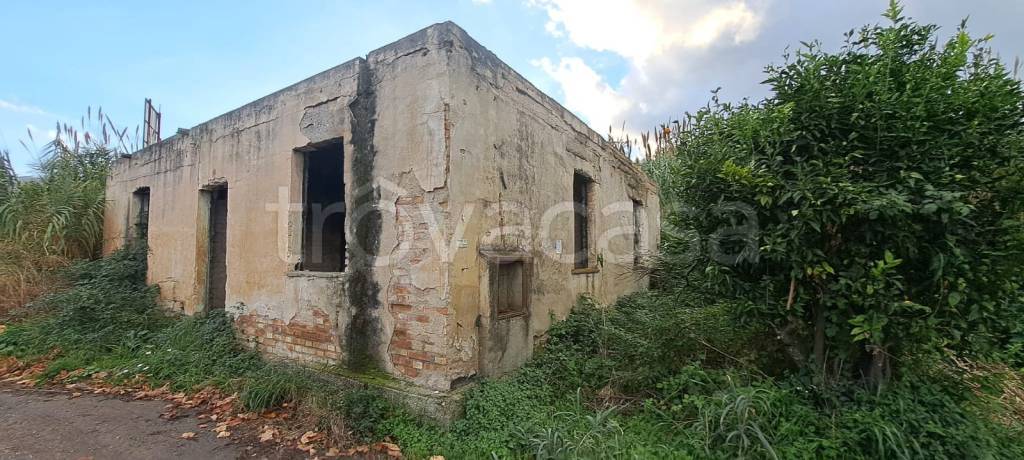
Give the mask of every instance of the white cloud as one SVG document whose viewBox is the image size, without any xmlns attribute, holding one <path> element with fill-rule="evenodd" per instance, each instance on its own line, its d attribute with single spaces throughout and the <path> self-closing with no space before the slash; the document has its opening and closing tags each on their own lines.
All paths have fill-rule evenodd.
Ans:
<svg viewBox="0 0 1024 460">
<path fill-rule="evenodd" d="M 49 115 L 49 113 L 35 106 L 20 104 L 0 99 L 0 110 L 6 110 L 21 113 L 41 115 Z"/>
<path fill-rule="evenodd" d="M 613 53 L 627 60 L 630 69 L 620 82 L 608 82 L 581 58 L 571 56 L 561 57 L 557 66 L 547 57 L 533 62 L 562 86 L 567 107 L 584 117 L 593 128 L 603 133 L 609 124 L 620 127 L 624 120 L 628 122 L 627 131 L 646 127 L 656 118 L 663 120 L 669 113 L 650 113 L 682 102 L 678 86 L 710 53 L 752 41 L 757 37 L 762 25 L 766 0 L 627 0 L 604 2 L 588 0 L 527 0 L 527 4 L 544 10 L 549 18 L 545 28 L 552 36 L 565 38 L 577 47 L 596 51 Z M 685 108 L 677 105 L 673 110 L 680 112 Z"/>
<path fill-rule="evenodd" d="M 616 122 L 616 117 L 630 108 L 631 103 L 608 85 L 599 74 L 590 67 L 580 58 L 571 57 L 561 59 L 557 66 L 552 63 L 550 59 L 544 58 L 533 61 L 533 65 L 538 66 L 559 83 L 564 93 L 565 103 L 570 109 L 577 111 L 585 116 L 590 125 L 599 132 L 603 132 Z"/>
<path fill-rule="evenodd" d="M 760 26 L 760 17 L 745 0 L 716 1 L 712 0 L 626 0 L 602 3 L 589 0 L 528 0 L 528 4 L 545 10 L 550 18 L 545 28 L 555 37 L 567 36 L 577 46 L 600 51 L 610 51 L 639 63 L 677 47 L 706 48 L 725 35 L 729 35 L 736 44 L 755 38 Z"/>
<path fill-rule="evenodd" d="M 659 44 L 659 27 L 656 27 L 657 18 L 652 16 L 646 11 L 637 8 L 633 1 L 611 2 L 604 4 L 583 0 L 529 0 L 530 5 L 545 9 L 549 18 L 545 29 L 552 35 L 558 37 L 564 36 L 578 46 L 601 51 L 609 51 L 633 59 L 643 59 L 655 51 Z"/>
<path fill-rule="evenodd" d="M 684 42 L 686 46 L 695 47 L 707 47 L 724 34 L 731 32 L 734 44 L 739 44 L 751 40 L 758 34 L 761 18 L 756 14 L 743 2 L 738 2 L 731 5 L 714 9 L 699 19 L 685 35 Z"/>
<path fill-rule="evenodd" d="M 26 124 L 25 126 L 27 131 L 30 133 L 32 140 L 39 142 L 48 142 L 52 140 L 56 137 L 57 133 L 55 129 L 43 130 L 32 124 Z"/>
</svg>

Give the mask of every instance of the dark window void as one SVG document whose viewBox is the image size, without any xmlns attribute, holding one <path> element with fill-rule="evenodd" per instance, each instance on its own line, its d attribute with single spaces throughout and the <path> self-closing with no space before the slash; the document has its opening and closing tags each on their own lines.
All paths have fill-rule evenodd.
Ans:
<svg viewBox="0 0 1024 460">
<path fill-rule="evenodd" d="M 525 283 L 527 279 L 524 261 L 520 260 L 512 260 L 510 261 L 498 261 L 493 264 L 490 280 L 491 300 L 493 308 L 499 318 L 526 313 L 526 298 L 527 289 Z"/>
<path fill-rule="evenodd" d="M 144 243 L 147 242 L 148 236 L 150 205 L 150 189 L 147 187 L 141 187 L 133 193 L 133 208 L 134 216 L 132 237 L 136 240 Z"/>
<path fill-rule="evenodd" d="M 578 172 L 574 173 L 573 182 L 574 224 L 574 268 L 590 268 L 590 230 L 592 185 L 593 181 L 587 176 Z"/>
<path fill-rule="evenodd" d="M 641 263 L 642 251 L 642 239 L 643 217 L 643 206 L 641 202 L 637 200 L 632 200 L 633 210 L 633 225 L 634 223 L 633 235 L 634 265 L 638 265 Z"/>
<path fill-rule="evenodd" d="M 226 299 L 227 257 L 226 259 L 227 242 L 228 196 L 228 190 L 225 186 L 210 191 L 209 251 L 209 276 L 207 308 L 215 309 L 224 308 Z"/>
<path fill-rule="evenodd" d="M 302 270 L 329 272 L 342 272 L 345 267 L 346 246 L 344 229 L 345 217 L 345 204 L 343 174 L 343 144 L 339 142 L 303 153 L 305 157 L 304 166 L 305 188 L 304 193 Z"/>
</svg>

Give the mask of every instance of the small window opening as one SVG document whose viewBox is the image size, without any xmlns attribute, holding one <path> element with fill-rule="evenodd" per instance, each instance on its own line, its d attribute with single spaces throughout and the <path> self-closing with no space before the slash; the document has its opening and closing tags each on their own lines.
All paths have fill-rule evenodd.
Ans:
<svg viewBox="0 0 1024 460">
<path fill-rule="evenodd" d="M 633 210 L 633 222 L 634 226 L 633 237 L 634 261 L 634 265 L 640 265 L 642 254 L 642 247 L 643 211 L 643 204 L 637 200 L 632 200 Z"/>
<path fill-rule="evenodd" d="M 133 194 L 134 219 L 133 223 L 132 236 L 136 241 L 146 243 L 148 238 L 149 217 L 150 209 L 150 189 L 147 187 L 143 187 L 136 190 Z"/>
<path fill-rule="evenodd" d="M 590 241 L 591 199 L 593 181 L 585 175 L 576 171 L 573 178 L 574 227 L 574 268 L 579 269 L 590 267 Z"/>
<path fill-rule="evenodd" d="M 512 260 L 510 261 L 499 261 L 494 264 L 492 274 L 490 278 L 491 286 L 491 302 L 498 317 L 507 317 L 526 313 L 526 296 L 527 290 L 525 284 L 526 280 L 524 260 Z"/>
<path fill-rule="evenodd" d="M 304 153 L 304 168 L 303 249 L 301 269 L 309 271 L 334 272 L 345 271 L 346 245 L 344 228 L 345 220 L 345 203 L 343 173 L 343 144 L 338 142 Z"/>
</svg>

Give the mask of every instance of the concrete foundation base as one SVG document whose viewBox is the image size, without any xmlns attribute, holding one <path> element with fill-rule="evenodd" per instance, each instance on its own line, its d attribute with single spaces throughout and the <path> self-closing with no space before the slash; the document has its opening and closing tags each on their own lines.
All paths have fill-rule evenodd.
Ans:
<svg viewBox="0 0 1024 460">
<path fill-rule="evenodd" d="M 466 385 L 455 390 L 444 392 L 426 389 L 415 385 L 398 380 L 382 373 L 375 373 L 363 374 L 337 368 L 331 368 L 321 373 L 323 378 L 341 387 L 355 389 L 370 389 L 378 391 L 390 402 L 402 407 L 413 415 L 435 422 L 444 428 L 463 415 L 465 391 L 474 385 Z"/>
</svg>

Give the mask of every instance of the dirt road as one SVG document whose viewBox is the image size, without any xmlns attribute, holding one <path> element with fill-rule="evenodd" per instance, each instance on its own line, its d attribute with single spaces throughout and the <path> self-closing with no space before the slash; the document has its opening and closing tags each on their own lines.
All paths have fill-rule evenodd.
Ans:
<svg viewBox="0 0 1024 460">
<path fill-rule="evenodd" d="M 66 392 L 31 389 L 0 384 L 0 459 L 72 459 L 91 458 L 96 459 L 232 459 L 250 456 L 245 447 L 215 437 L 215 433 L 197 428 L 198 421 L 193 417 L 184 417 L 170 421 L 159 418 L 165 401 L 126 401 L 114 398 L 87 394 L 74 399 Z M 185 440 L 180 437 L 184 432 L 196 432 L 195 440 Z"/>
</svg>

